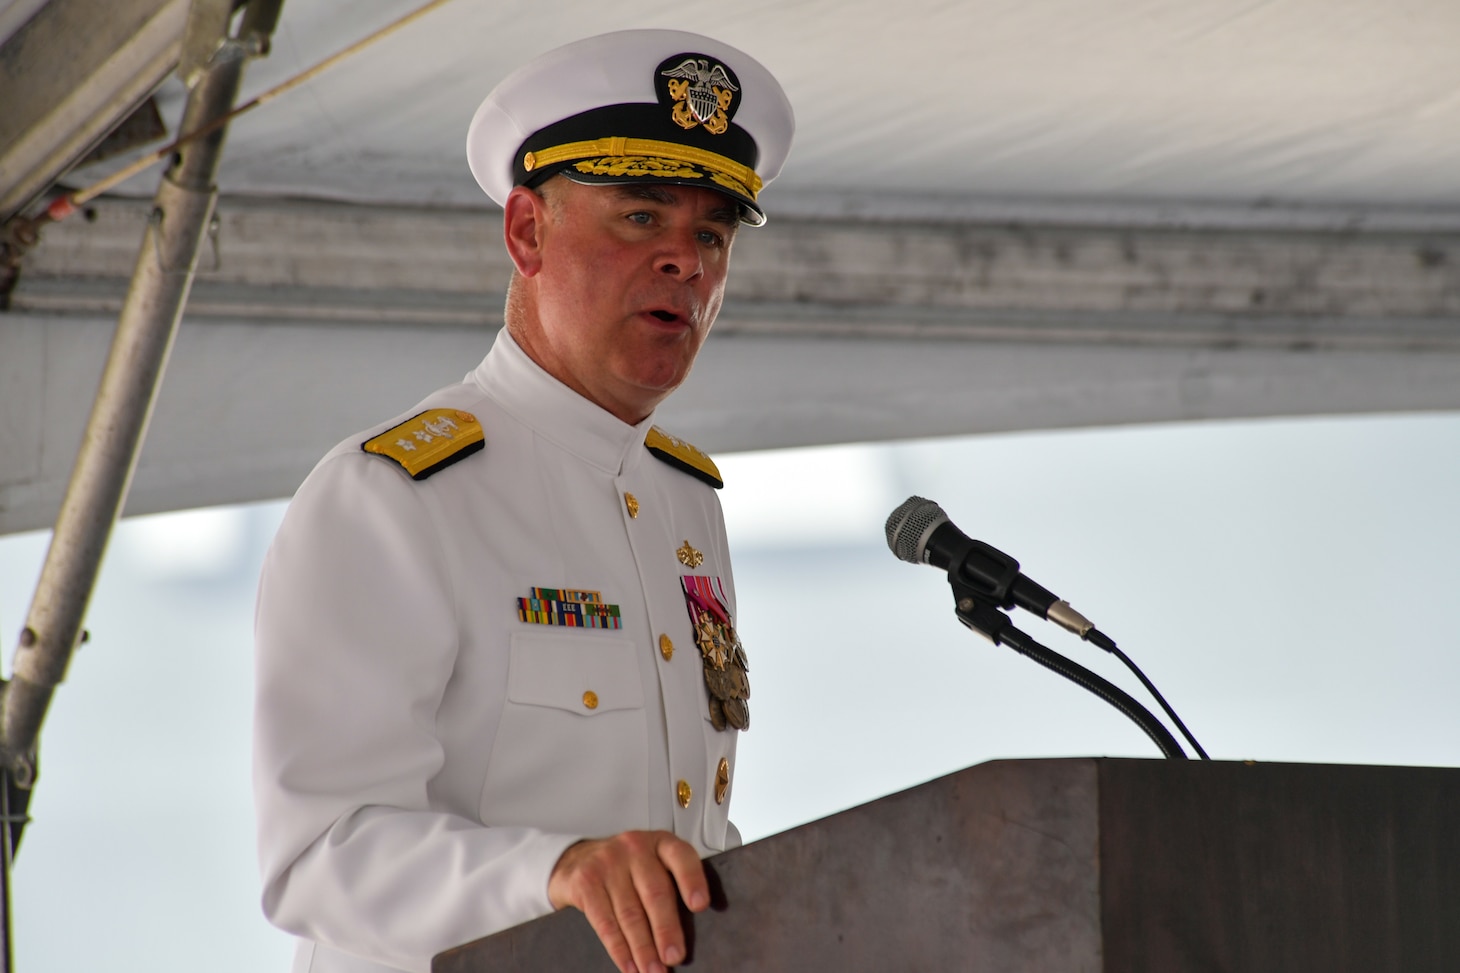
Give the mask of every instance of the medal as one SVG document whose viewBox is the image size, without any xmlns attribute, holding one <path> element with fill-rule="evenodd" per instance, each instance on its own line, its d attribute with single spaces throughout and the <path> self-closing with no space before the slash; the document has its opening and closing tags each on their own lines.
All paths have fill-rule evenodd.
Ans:
<svg viewBox="0 0 1460 973">
<path fill-rule="evenodd" d="M 718 730 L 724 730 L 727 725 L 739 730 L 747 730 L 749 722 L 748 699 L 750 692 L 745 651 L 733 627 L 720 579 L 716 577 L 686 575 L 681 578 L 696 645 L 701 650 L 711 723 Z"/>
</svg>

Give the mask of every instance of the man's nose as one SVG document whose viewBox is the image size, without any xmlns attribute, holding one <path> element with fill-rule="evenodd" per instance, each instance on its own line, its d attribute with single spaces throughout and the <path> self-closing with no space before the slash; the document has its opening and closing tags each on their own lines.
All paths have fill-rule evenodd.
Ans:
<svg viewBox="0 0 1460 973">
<path fill-rule="evenodd" d="M 667 274 L 678 280 L 689 281 L 703 273 L 703 264 L 697 232 L 692 229 L 681 231 L 675 231 L 666 235 L 664 248 L 656 259 L 655 270 Z"/>
</svg>

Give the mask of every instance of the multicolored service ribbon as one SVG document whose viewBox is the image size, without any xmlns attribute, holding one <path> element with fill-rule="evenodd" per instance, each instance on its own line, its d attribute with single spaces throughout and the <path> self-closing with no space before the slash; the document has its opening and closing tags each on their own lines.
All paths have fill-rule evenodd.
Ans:
<svg viewBox="0 0 1460 973">
<path fill-rule="evenodd" d="M 620 629 L 622 624 L 620 606 L 604 603 L 599 592 L 588 590 L 532 587 L 528 598 L 517 598 L 518 616 L 522 622 L 580 628 L 609 629 Z"/>
</svg>

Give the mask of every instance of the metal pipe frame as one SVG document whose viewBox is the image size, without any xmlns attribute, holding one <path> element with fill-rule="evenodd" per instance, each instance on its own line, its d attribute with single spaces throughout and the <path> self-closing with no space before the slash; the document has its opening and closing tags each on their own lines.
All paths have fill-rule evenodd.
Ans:
<svg viewBox="0 0 1460 973">
<path fill-rule="evenodd" d="M 122 508 L 168 358 L 184 310 L 218 195 L 215 181 L 226 133 L 226 125 L 179 150 L 160 183 L 111 349 L 14 660 L 13 675 L 0 696 L 0 788 L 8 779 L 27 791 L 34 785 L 36 743 L 54 690 L 63 679 L 78 641 L 83 640 L 82 624 L 109 537 Z M 254 0 L 235 38 L 221 34 L 215 53 L 191 85 L 181 130 L 196 131 L 229 112 L 236 101 L 247 59 L 264 52 L 282 0 Z M 13 968 L 8 894 L 4 894 L 1 954 L 6 972 Z M 8 861 L 1 863 L 0 893 L 9 893 Z"/>
<path fill-rule="evenodd" d="M 213 182 L 221 154 L 223 131 L 180 152 L 160 184 L 103 376 L 15 657 L 12 678 L 0 703 L 0 757 L 22 787 L 32 780 L 31 754 L 54 688 L 62 681 L 81 632 L 81 625 L 111 530 L 119 515 L 191 284 L 217 194 Z M 234 40 L 225 43 L 189 95 L 184 127 L 200 125 L 230 109 L 238 91 L 247 54 L 244 43 Z"/>
</svg>

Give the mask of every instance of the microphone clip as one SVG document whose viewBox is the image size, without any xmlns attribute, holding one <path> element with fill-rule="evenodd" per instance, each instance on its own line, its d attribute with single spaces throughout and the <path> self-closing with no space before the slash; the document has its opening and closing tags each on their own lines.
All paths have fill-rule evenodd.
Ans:
<svg viewBox="0 0 1460 973">
<path fill-rule="evenodd" d="M 960 596 L 959 588 L 966 588 L 968 595 L 988 600 L 1006 609 L 1015 607 L 1013 588 L 1020 577 L 1020 566 L 1017 560 L 989 545 L 977 540 L 960 538 L 962 542 L 949 547 L 948 580 Z"/>
<path fill-rule="evenodd" d="M 990 640 L 995 645 L 1005 644 L 1002 635 L 1012 624 L 1011 619 L 1001 611 L 999 601 L 983 590 L 964 582 L 950 569 L 949 578 L 955 601 L 955 612 L 958 618 L 966 627 Z"/>
</svg>

